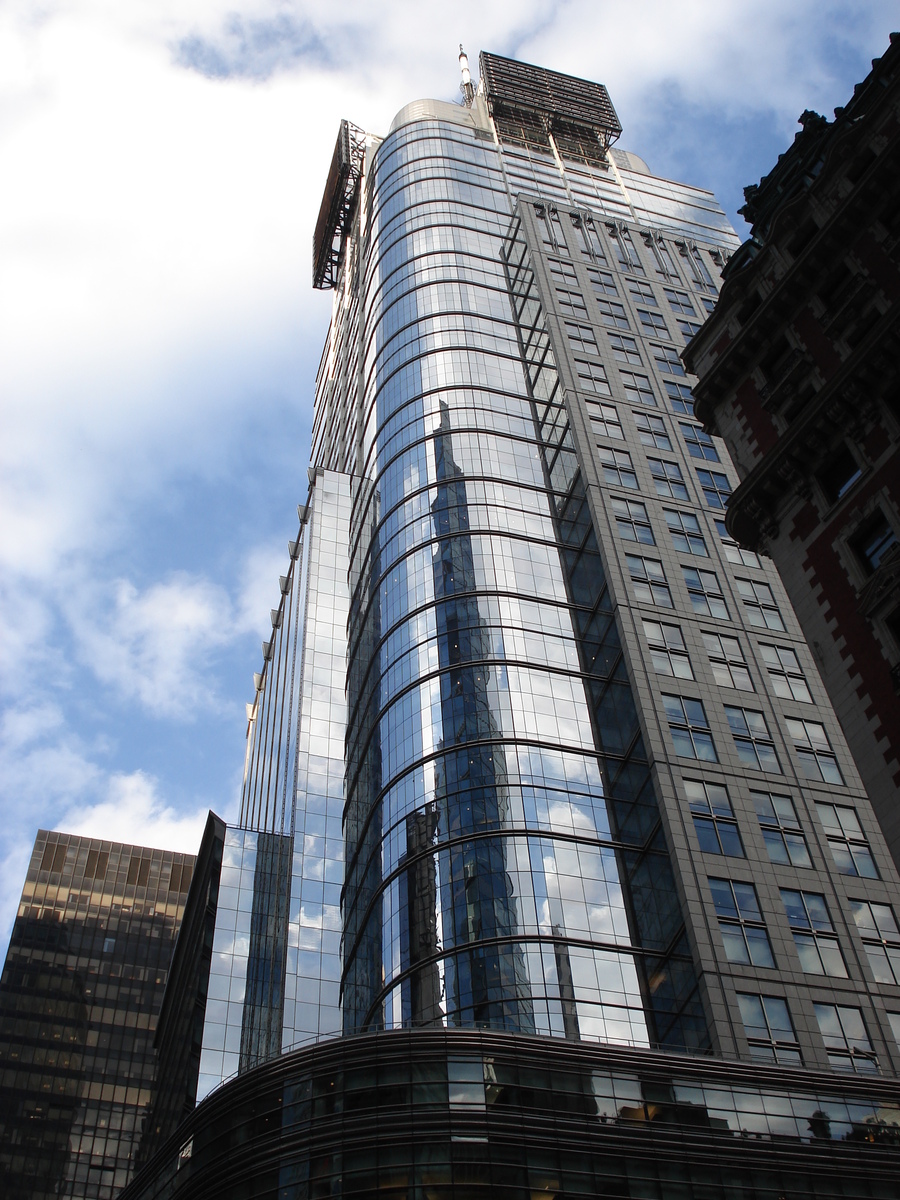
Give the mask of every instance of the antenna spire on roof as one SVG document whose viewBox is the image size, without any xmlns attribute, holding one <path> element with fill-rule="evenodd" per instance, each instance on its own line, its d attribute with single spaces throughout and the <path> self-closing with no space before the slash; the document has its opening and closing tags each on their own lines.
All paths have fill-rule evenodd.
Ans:
<svg viewBox="0 0 900 1200">
<path fill-rule="evenodd" d="M 459 45 L 459 61 L 462 78 L 460 85 L 460 91 L 463 97 L 463 102 L 466 107 L 471 107 L 473 103 L 475 95 L 475 86 L 472 82 L 468 63 L 468 59 L 463 48 L 462 44 Z"/>
</svg>

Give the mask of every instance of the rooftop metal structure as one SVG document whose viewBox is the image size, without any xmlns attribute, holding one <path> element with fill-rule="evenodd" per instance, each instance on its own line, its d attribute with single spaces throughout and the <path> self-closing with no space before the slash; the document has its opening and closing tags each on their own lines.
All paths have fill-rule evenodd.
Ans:
<svg viewBox="0 0 900 1200">
<path fill-rule="evenodd" d="M 313 241 L 313 287 L 324 290 L 334 288 L 340 258 L 356 205 L 365 145 L 365 132 L 346 120 L 342 119 L 316 224 Z"/>
<path fill-rule="evenodd" d="M 486 101 L 502 141 L 545 147 L 549 145 L 550 134 L 562 153 L 591 162 L 602 162 L 610 145 L 621 135 L 622 128 L 605 86 L 482 51 L 479 59 L 481 79 Z"/>
</svg>

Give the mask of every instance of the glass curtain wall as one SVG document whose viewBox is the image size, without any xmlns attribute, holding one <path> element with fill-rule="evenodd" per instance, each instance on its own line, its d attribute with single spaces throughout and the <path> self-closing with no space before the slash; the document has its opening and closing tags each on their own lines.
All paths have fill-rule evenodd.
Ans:
<svg viewBox="0 0 900 1200">
<path fill-rule="evenodd" d="M 343 838 L 346 633 L 348 605 L 347 558 L 350 501 L 349 476 L 321 469 L 314 473 L 299 540 L 292 544 L 289 572 L 281 581 L 282 603 L 272 612 L 273 636 L 263 648 L 265 668 L 257 677 L 257 698 L 251 707 L 241 824 L 226 830 L 201 1054 L 198 1099 L 227 1079 L 303 1043 L 340 1033 L 340 896 L 343 877 Z"/>
<path fill-rule="evenodd" d="M 500 251 L 512 211 L 497 149 L 460 124 L 422 120 L 399 128 L 379 148 L 370 173 L 363 338 L 365 435 L 353 527 L 375 532 L 355 550 L 351 590 L 343 1002 L 345 1030 L 443 1024 L 645 1045 L 656 1037 L 647 1022 L 580 662 L 573 611 L 554 521 L 556 514 L 522 362 Z"/>
</svg>

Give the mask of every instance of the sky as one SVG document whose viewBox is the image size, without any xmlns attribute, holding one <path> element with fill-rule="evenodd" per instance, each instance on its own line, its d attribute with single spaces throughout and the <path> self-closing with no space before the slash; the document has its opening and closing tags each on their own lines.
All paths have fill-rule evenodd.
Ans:
<svg viewBox="0 0 900 1200">
<path fill-rule="evenodd" d="M 457 44 L 464 43 L 474 69 L 481 48 L 606 83 L 625 131 L 618 145 L 644 156 L 654 172 L 715 190 L 742 239 L 742 188 L 767 172 L 790 142 L 806 107 L 831 115 L 886 47 L 898 10 L 889 0 L 458 0 L 454 5 L 343 0 L 4 0 L 0 15 L 0 602 L 0 949 L 7 941 L 35 833 L 45 828 L 195 852 L 209 807 L 228 820 L 237 816 L 248 702 L 300 502 L 305 499 L 314 378 L 330 315 L 330 294 L 311 290 L 311 236 L 340 118 L 384 134 L 398 108 L 419 97 L 458 99 Z"/>
</svg>

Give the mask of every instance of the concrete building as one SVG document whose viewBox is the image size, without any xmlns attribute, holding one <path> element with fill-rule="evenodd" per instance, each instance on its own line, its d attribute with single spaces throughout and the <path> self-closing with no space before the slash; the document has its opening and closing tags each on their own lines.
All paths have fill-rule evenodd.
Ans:
<svg viewBox="0 0 900 1200">
<path fill-rule="evenodd" d="M 696 412 L 709 431 L 723 435 L 743 481 L 729 501 L 726 524 L 741 544 L 770 554 L 783 580 L 896 861 L 900 862 L 900 364 L 900 224 L 900 40 L 894 34 L 889 48 L 832 123 L 809 111 L 801 116 L 802 131 L 760 186 L 746 189 L 752 236 L 730 262 L 716 312 L 687 350 L 685 360 L 698 375 Z"/>
</svg>

